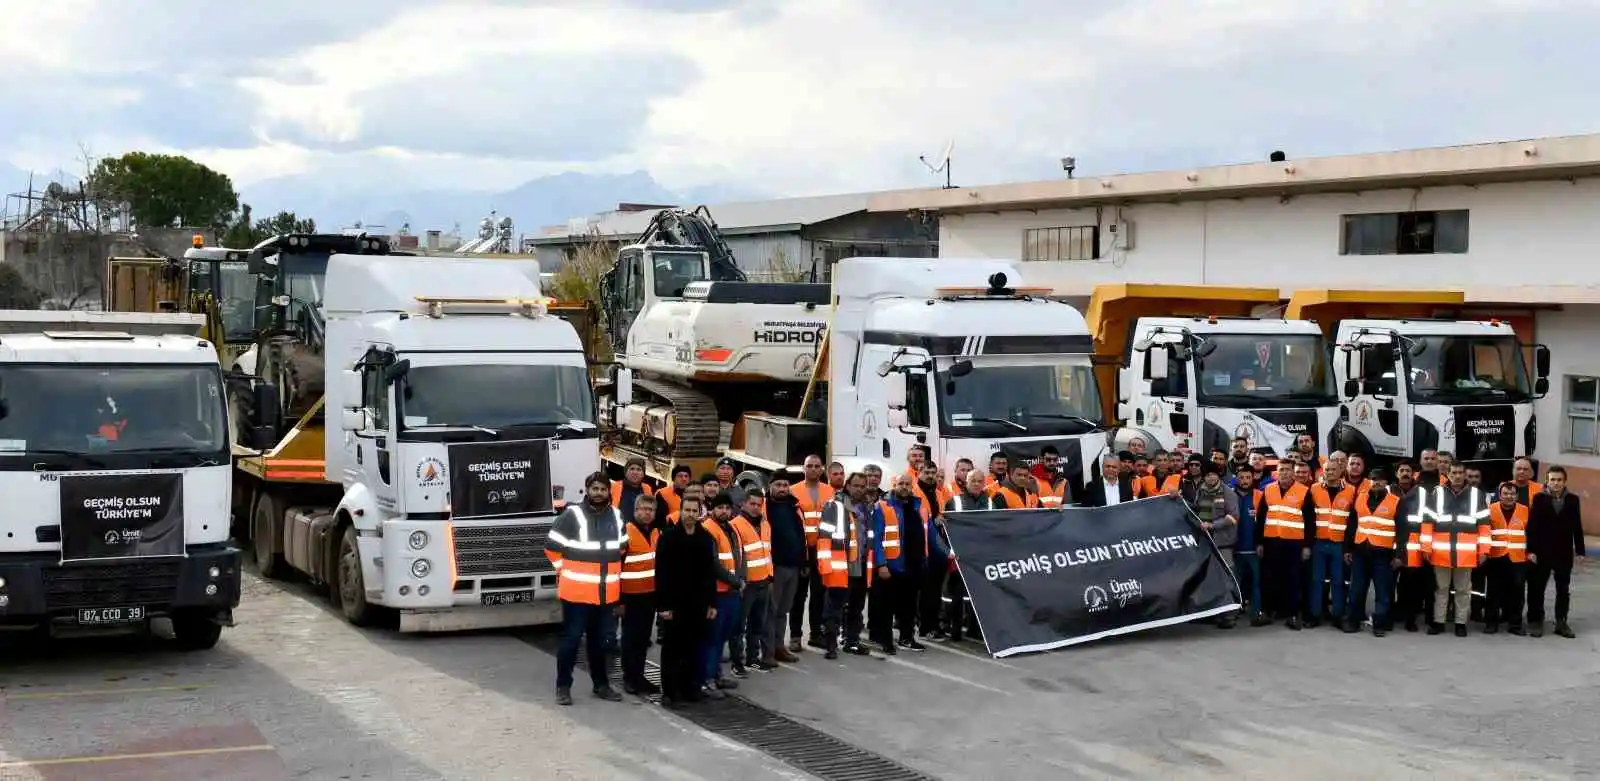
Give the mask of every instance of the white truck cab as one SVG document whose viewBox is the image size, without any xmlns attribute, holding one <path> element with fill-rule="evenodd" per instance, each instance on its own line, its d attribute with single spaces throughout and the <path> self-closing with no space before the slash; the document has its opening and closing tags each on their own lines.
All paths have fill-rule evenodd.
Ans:
<svg viewBox="0 0 1600 781">
<path fill-rule="evenodd" d="M 1337 322 L 1335 372 L 1343 397 L 1341 448 L 1383 457 L 1409 457 L 1428 449 L 1454 452 L 1458 459 L 1509 468 L 1511 460 L 1534 451 L 1537 436 L 1532 402 L 1548 393 L 1549 352 L 1543 345 L 1533 345 L 1535 365 L 1531 378 L 1523 357 L 1524 351 L 1510 325 L 1496 321 L 1346 319 Z"/>
<path fill-rule="evenodd" d="M 215 346 L 195 336 L 206 324 L 202 315 L 131 313 L 0 311 L 0 493 L 8 506 L 0 521 L 0 629 L 46 627 L 55 634 L 145 629 L 154 618 L 169 621 L 178 644 L 189 649 L 212 648 L 239 601 L 240 551 L 230 543 L 231 469 L 225 391 Z"/>
</svg>

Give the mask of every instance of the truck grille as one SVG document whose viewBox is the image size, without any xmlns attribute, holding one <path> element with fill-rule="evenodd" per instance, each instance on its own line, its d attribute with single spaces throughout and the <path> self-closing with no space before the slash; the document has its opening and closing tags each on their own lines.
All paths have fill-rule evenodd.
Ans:
<svg viewBox="0 0 1600 781">
<path fill-rule="evenodd" d="M 532 574 L 554 572 L 554 567 L 543 552 L 552 524 L 546 522 L 535 524 L 499 525 L 455 525 L 454 530 L 457 577 L 487 577 L 517 574 Z"/>
<path fill-rule="evenodd" d="M 106 564 L 86 564 L 44 568 L 43 573 L 48 610 L 125 605 L 168 605 L 174 600 L 179 577 L 179 562 L 175 560 Z"/>
</svg>

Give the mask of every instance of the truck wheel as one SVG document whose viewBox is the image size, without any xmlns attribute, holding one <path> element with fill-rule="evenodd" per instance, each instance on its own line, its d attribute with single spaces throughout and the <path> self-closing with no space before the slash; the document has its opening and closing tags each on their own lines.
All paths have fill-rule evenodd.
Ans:
<svg viewBox="0 0 1600 781">
<path fill-rule="evenodd" d="M 367 601 L 356 531 L 353 526 L 345 526 L 340 540 L 337 573 L 337 583 L 332 587 L 338 591 L 337 601 L 341 611 L 349 623 L 356 626 L 366 626 L 372 623 L 375 611 Z"/>
<path fill-rule="evenodd" d="M 223 627 L 209 615 L 201 612 L 181 611 L 172 616 L 171 620 L 175 643 L 178 648 L 185 651 L 200 651 L 213 649 L 219 640 Z"/>
<path fill-rule="evenodd" d="M 283 510 L 276 498 L 270 492 L 260 491 L 257 496 L 252 513 L 252 548 L 256 565 L 261 576 L 270 579 L 277 579 L 283 576 L 287 565 L 282 555 L 275 550 L 276 544 L 280 537 L 275 531 L 278 527 L 283 515 Z"/>
</svg>

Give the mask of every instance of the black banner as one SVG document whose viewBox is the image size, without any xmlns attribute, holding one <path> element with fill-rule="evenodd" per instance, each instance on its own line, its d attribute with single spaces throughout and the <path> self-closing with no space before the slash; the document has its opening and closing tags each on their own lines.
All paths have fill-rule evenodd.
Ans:
<svg viewBox="0 0 1600 781">
<path fill-rule="evenodd" d="M 1274 409 L 1251 410 L 1254 415 L 1284 429 L 1294 436 L 1297 444 L 1299 435 L 1308 434 L 1320 445 L 1323 432 L 1318 431 L 1318 418 L 1316 410 L 1293 409 L 1289 410 Z M 1274 458 L 1276 454 L 1266 442 L 1255 442 L 1252 450 Z"/>
<path fill-rule="evenodd" d="M 183 477 L 181 473 L 157 473 L 153 474 L 86 475 L 64 475 L 60 476 L 61 558 L 63 562 L 108 559 L 185 556 L 183 497 Z"/>
<path fill-rule="evenodd" d="M 988 650 L 996 657 L 1050 650 L 1118 635 L 1214 616 L 1241 608 L 1237 583 L 1209 538 L 1180 498 L 1163 496 L 1109 507 L 959 512 L 946 515 L 947 529 Z"/>
<path fill-rule="evenodd" d="M 1008 441 L 998 444 L 994 451 L 1006 454 L 1010 465 L 1022 464 L 1031 467 L 1039 461 L 1044 446 L 1054 446 L 1059 454 L 1058 472 L 1067 478 L 1073 496 L 1081 495 L 1085 478 L 1083 470 L 1084 464 L 1083 449 L 1090 437 L 1062 437 L 1058 438 L 1024 441 Z"/>
<path fill-rule="evenodd" d="M 1465 461 L 1477 461 L 1511 459 L 1515 456 L 1516 433 L 1514 408 L 1509 405 L 1489 405 L 1485 406 L 1458 406 L 1453 409 L 1456 443 L 1455 452 L 1458 459 Z"/>
<path fill-rule="evenodd" d="M 517 441 L 458 443 L 449 446 L 452 514 L 454 518 L 495 518 L 547 513 L 552 512 L 553 502 L 549 462 L 549 442 L 543 438 Z"/>
</svg>

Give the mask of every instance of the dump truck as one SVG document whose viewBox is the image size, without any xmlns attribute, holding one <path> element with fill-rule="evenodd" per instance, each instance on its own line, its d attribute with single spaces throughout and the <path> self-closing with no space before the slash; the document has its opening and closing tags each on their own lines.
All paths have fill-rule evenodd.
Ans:
<svg viewBox="0 0 1600 781">
<path fill-rule="evenodd" d="M 538 624 L 559 620 L 556 572 L 542 549 L 556 514 L 600 465 L 594 402 L 583 346 L 573 326 L 548 312 L 535 263 L 395 255 L 375 239 L 319 235 L 287 237 L 271 244 L 271 257 L 252 256 L 269 309 L 262 337 L 247 426 L 254 449 L 236 457 L 238 490 L 248 496 L 244 518 L 258 568 L 269 578 L 293 569 L 324 587 L 348 621 L 361 626 L 396 613 L 400 631 L 441 631 Z M 280 393 L 277 377 L 295 384 Z"/>
<path fill-rule="evenodd" d="M 197 233 L 183 258 L 161 257 L 112 257 L 107 260 L 103 304 L 104 310 L 115 312 L 182 312 L 202 315 L 207 318 L 206 329 L 201 335 L 218 348 L 219 358 L 225 371 L 237 371 L 239 357 L 253 340 L 256 303 L 253 298 L 255 285 L 246 263 L 247 250 L 205 246 L 205 237 Z"/>
<path fill-rule="evenodd" d="M 995 260 L 892 258 L 853 258 L 840 261 L 833 270 L 830 305 L 815 308 L 826 328 L 820 358 L 807 366 L 811 376 L 799 415 L 749 411 L 738 420 L 727 456 L 741 466 L 735 479 L 746 486 L 761 486 L 775 469 L 798 469 L 807 454 L 818 454 L 854 469 L 873 463 L 890 473 L 902 468 L 912 447 L 925 444 L 935 462 L 950 466 L 963 457 L 984 468 L 993 453 L 1005 453 L 1016 462 L 1031 464 L 1048 445 L 1060 452 L 1062 470 L 1074 490 L 1080 491 L 1108 441 L 1094 375 L 1090 334 L 1082 314 L 1068 304 L 1048 298 L 1049 289 L 1028 287 L 1019 265 Z M 648 402 L 628 414 L 649 414 Z"/>
<path fill-rule="evenodd" d="M 1087 312 L 1108 419 L 1121 421 L 1116 445 L 1123 450 L 1135 439 L 1143 440 L 1147 452 L 1183 447 L 1204 453 L 1216 448 L 1227 452 L 1234 437 L 1244 437 L 1253 451 L 1274 456 L 1287 446 L 1267 432 L 1311 436 L 1325 455 L 1338 412 L 1322 334 L 1315 322 L 1254 315 L 1278 307 L 1281 295 L 1276 288 L 1134 284 L 1108 284 L 1095 287 Z"/>
<path fill-rule="evenodd" d="M 44 629 L 54 634 L 122 632 L 167 622 L 178 646 L 187 649 L 210 649 L 231 620 L 240 595 L 240 551 L 230 542 L 229 517 L 231 483 L 224 382 L 214 346 L 197 335 L 207 326 L 202 314 L 63 311 L 0 311 L 0 492 L 10 504 L 0 524 L 0 629 Z"/>
<path fill-rule="evenodd" d="M 1509 477 L 1513 460 L 1531 453 L 1538 442 L 1533 402 L 1549 390 L 1550 353 L 1545 345 L 1530 345 L 1534 366 L 1529 372 L 1524 347 L 1511 325 L 1499 320 L 1454 320 L 1466 301 L 1460 291 L 1417 291 L 1310 289 L 1293 291 L 1286 313 L 1287 317 L 1315 321 L 1333 347 L 1332 366 L 1340 395 L 1338 449 L 1365 454 L 1380 463 L 1400 458 L 1416 458 L 1426 449 L 1451 451 L 1460 459 L 1479 466 L 1486 480 Z"/>
</svg>

